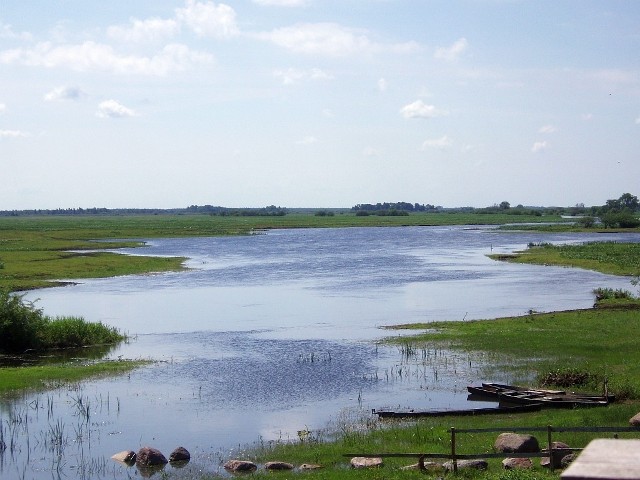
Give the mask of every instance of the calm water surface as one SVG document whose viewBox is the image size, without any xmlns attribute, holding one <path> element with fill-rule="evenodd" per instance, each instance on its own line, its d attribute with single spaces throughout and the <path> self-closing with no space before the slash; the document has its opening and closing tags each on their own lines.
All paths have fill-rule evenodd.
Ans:
<svg viewBox="0 0 640 480">
<path fill-rule="evenodd" d="M 519 265 L 491 261 L 486 254 L 524 249 L 529 242 L 573 242 L 589 240 L 640 241 L 639 235 L 548 235 L 536 233 L 506 233 L 487 228 L 444 227 L 440 228 L 373 228 L 281 230 L 245 237 L 148 240 L 147 247 L 126 253 L 188 257 L 186 272 L 79 281 L 78 285 L 32 292 L 27 296 L 49 315 L 77 315 L 114 326 L 132 335 L 135 340 L 110 352 L 110 358 L 149 358 L 161 361 L 122 377 L 87 382 L 74 389 L 62 388 L 21 398 L 0 400 L 5 449 L 0 454 L 0 478 L 137 478 L 143 473 L 116 464 L 108 458 L 118 451 L 152 445 L 168 454 L 181 444 L 191 451 L 194 460 L 183 470 L 167 467 L 164 472 L 176 478 L 201 470 L 220 473 L 220 463 L 238 454 L 250 442 L 298 439 L 298 432 L 309 430 L 316 436 L 329 424 L 339 426 L 382 406 L 434 409 L 467 407 L 466 384 L 484 380 L 483 366 L 491 360 L 438 350 L 420 350 L 415 358 L 406 358 L 399 349 L 376 346 L 374 340 L 390 334 L 379 327 L 401 323 L 475 319 L 591 306 L 593 287 L 631 288 L 628 280 L 575 269 Z"/>
</svg>

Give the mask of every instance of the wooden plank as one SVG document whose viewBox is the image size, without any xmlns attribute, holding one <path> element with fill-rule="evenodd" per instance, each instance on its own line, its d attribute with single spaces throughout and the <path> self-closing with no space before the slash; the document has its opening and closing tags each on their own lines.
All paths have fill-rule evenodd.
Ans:
<svg viewBox="0 0 640 480">
<path fill-rule="evenodd" d="M 640 439 L 597 439 L 590 442 L 578 457 L 561 475 L 561 479 L 566 480 L 640 480 Z"/>
</svg>

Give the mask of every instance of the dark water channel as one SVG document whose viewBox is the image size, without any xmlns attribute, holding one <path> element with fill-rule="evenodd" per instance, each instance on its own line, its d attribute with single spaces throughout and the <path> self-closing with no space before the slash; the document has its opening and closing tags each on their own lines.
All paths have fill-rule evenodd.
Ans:
<svg viewBox="0 0 640 480">
<path fill-rule="evenodd" d="M 474 319 L 591 306 L 593 287 L 632 288 L 628 280 L 575 269 L 506 264 L 488 259 L 485 254 L 523 249 L 530 242 L 572 242 L 590 240 L 639 241 L 638 235 L 554 235 L 498 232 L 488 228 L 393 228 L 285 230 L 244 237 L 149 240 L 147 248 L 130 250 L 126 253 L 188 257 L 188 272 L 81 281 L 77 285 L 28 293 L 48 315 L 75 315 L 114 326 L 132 335 L 132 341 L 107 353 L 108 358 L 150 358 L 158 362 L 119 377 L 91 381 L 72 388 L 65 386 L 16 398 L 0 399 L 0 439 L 7 447 L 0 451 L 0 478 L 32 479 L 69 478 L 140 478 L 142 473 L 109 460 L 113 453 L 150 444 L 167 454 L 180 444 L 192 452 L 192 462 L 181 470 L 168 466 L 163 473 L 171 478 L 187 477 L 200 470 L 224 474 L 221 464 L 255 442 L 292 441 L 307 433 L 324 439 L 362 419 L 371 421 L 370 409 L 386 406 L 432 409 L 467 407 L 466 384 L 484 380 L 491 359 L 430 348 L 414 352 L 377 345 L 375 340 L 390 334 L 380 326 L 402 323 Z"/>
</svg>

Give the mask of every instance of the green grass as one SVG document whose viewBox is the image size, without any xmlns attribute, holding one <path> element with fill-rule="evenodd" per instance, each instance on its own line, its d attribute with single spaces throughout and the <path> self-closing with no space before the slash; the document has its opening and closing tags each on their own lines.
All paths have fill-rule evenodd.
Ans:
<svg viewBox="0 0 640 480">
<path fill-rule="evenodd" d="M 591 373 L 592 382 L 587 388 L 601 390 L 605 376 L 609 382 L 610 390 L 620 395 L 640 399 L 640 350 L 635 336 L 640 326 L 640 305 L 636 300 L 593 309 L 537 314 L 489 320 L 458 322 L 438 322 L 420 325 L 411 325 L 395 328 L 411 328 L 425 331 L 402 342 L 410 342 L 413 348 L 420 348 L 424 345 L 446 347 L 469 352 L 482 352 L 489 355 L 492 360 L 492 369 L 509 373 L 519 379 L 537 379 L 556 369 L 577 370 Z"/>
<path fill-rule="evenodd" d="M 495 255 L 490 258 L 521 263 L 578 267 L 609 274 L 633 276 L 640 275 L 640 243 L 590 242 L 578 245 L 555 245 L 545 244 L 533 246 L 524 251 L 511 255 Z"/>
<path fill-rule="evenodd" d="M 77 382 L 92 377 L 98 377 L 106 375 L 119 375 L 148 363 L 147 361 L 117 360 L 119 361 L 106 361 L 86 363 L 68 363 L 48 365 L 13 367 L 0 367 L 0 394 L 7 394 L 11 392 L 22 390 L 40 390 Z"/>
</svg>

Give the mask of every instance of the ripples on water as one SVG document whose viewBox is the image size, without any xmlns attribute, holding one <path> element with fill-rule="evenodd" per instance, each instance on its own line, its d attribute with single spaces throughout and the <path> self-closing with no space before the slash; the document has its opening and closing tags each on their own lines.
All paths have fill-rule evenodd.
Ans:
<svg viewBox="0 0 640 480">
<path fill-rule="evenodd" d="M 194 459 L 186 471 L 220 471 L 220 463 L 251 441 L 296 440 L 298 431 L 317 431 L 340 417 L 346 409 L 364 414 L 378 407 L 466 408 L 466 384 L 481 380 L 485 358 L 472 358 L 460 353 L 426 349 L 409 356 L 398 349 L 377 346 L 372 341 L 390 333 L 378 329 L 382 325 L 447 319 L 456 320 L 523 314 L 531 308 L 540 311 L 590 306 L 593 300 L 591 290 L 596 287 L 629 288 L 629 281 L 582 270 L 507 264 L 489 260 L 485 254 L 523 249 L 528 242 L 569 242 L 586 237 L 454 228 L 393 228 L 285 230 L 247 237 L 149 240 L 147 248 L 129 253 L 189 257 L 187 272 L 82 281 L 79 285 L 28 293 L 48 315 L 79 315 L 114 326 L 135 336 L 135 340 L 110 353 L 111 358 L 152 358 L 160 362 L 120 377 L 86 382 L 78 389 L 61 388 L 48 392 L 0 401 L 5 450 L 0 452 L 1 478 L 51 478 L 59 473 L 66 478 L 121 478 L 136 474 L 108 460 L 116 452 L 152 444 L 167 454 L 180 444 L 191 450 Z M 89 407 L 89 421 L 83 426 L 77 407 L 79 395 Z M 62 430 L 63 443 L 56 446 L 51 440 Z M 605 240 L 622 237 L 598 235 L 592 239 Z M 638 242 L 638 236 L 622 238 Z"/>
</svg>

